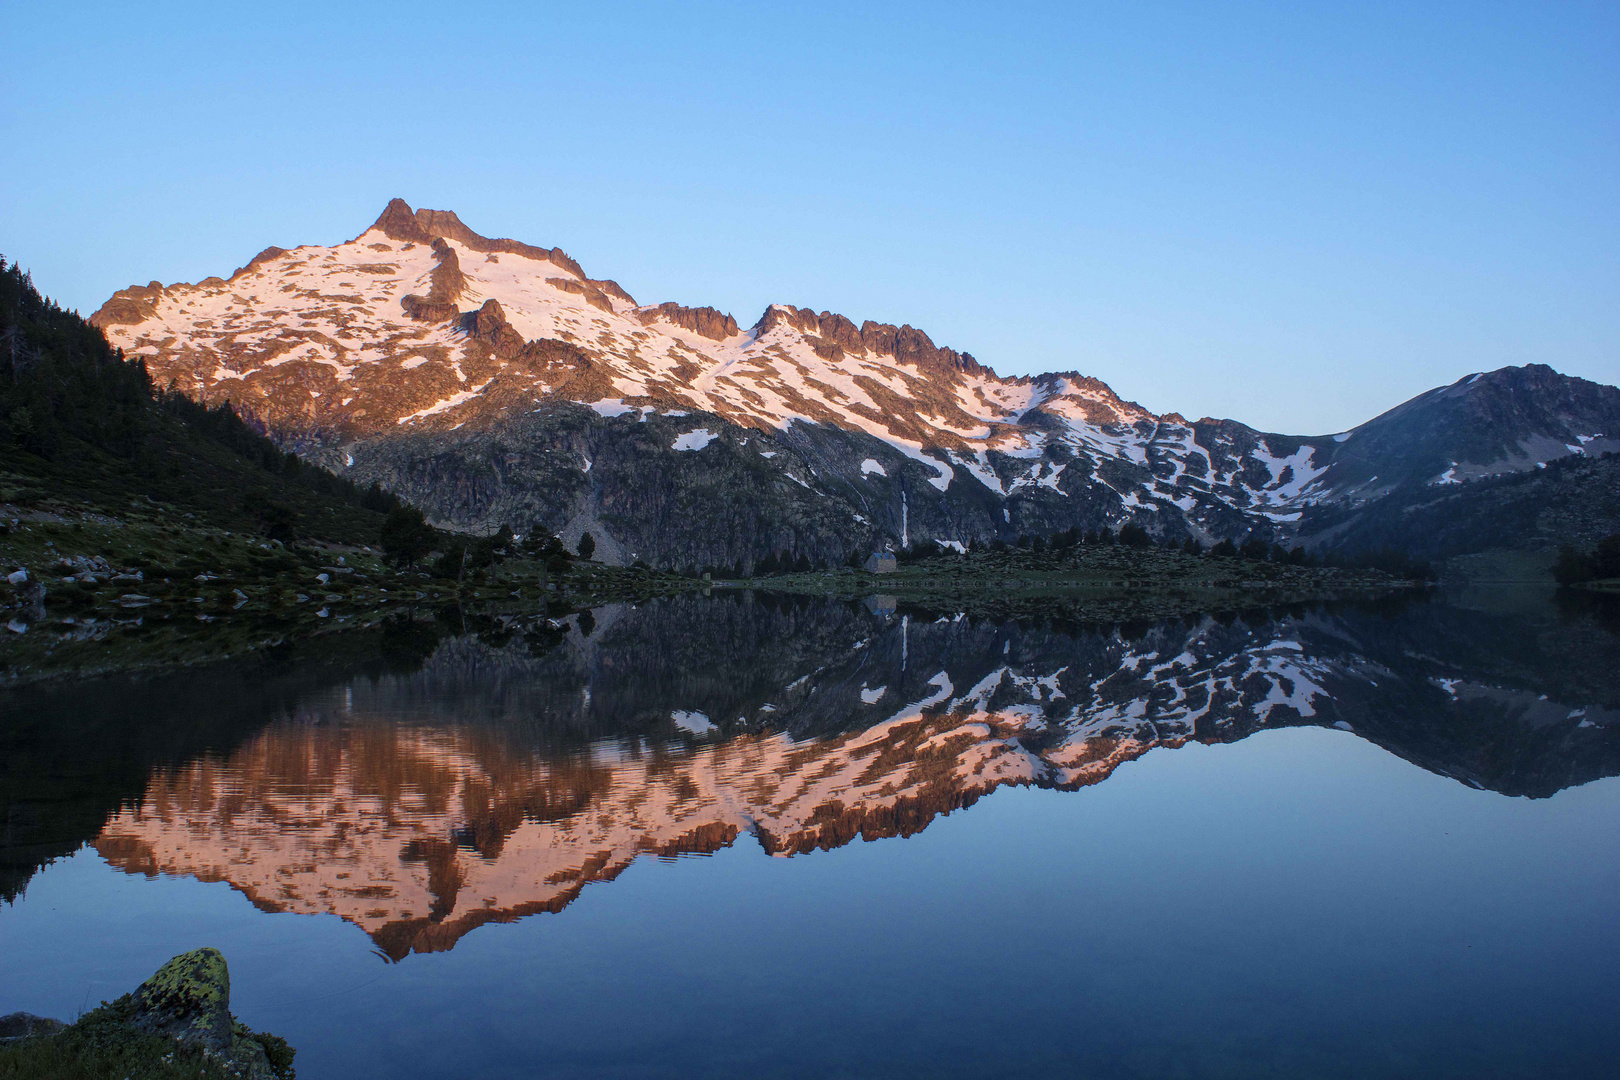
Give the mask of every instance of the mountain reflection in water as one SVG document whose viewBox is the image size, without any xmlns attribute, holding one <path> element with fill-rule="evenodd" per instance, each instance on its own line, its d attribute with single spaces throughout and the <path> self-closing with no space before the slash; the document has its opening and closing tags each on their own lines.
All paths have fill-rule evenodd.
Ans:
<svg viewBox="0 0 1620 1080">
<path fill-rule="evenodd" d="M 1611 635 L 1589 622 L 1554 619 L 1550 609 L 1495 614 L 1428 602 L 1393 611 L 1318 611 L 1186 620 L 1130 629 L 1001 624 L 846 605 L 737 596 L 601 608 L 548 651 L 499 632 L 443 638 L 417 670 L 348 676 L 267 700 L 262 727 L 227 746 L 152 765 L 141 791 L 120 799 L 91 842 L 109 863 L 128 872 L 228 882 L 266 912 L 333 913 L 363 928 L 387 958 L 448 949 L 474 927 L 564 908 L 590 883 L 611 880 L 640 856 L 706 855 L 749 833 L 767 854 L 785 856 L 912 832 L 1008 783 L 1072 789 L 1104 781 L 1118 766 L 1158 747 L 1238 740 L 1263 729 L 1304 724 L 1342 728 L 1444 776 L 1511 795 L 1539 796 L 1620 771 L 1620 714 Z"/>
</svg>

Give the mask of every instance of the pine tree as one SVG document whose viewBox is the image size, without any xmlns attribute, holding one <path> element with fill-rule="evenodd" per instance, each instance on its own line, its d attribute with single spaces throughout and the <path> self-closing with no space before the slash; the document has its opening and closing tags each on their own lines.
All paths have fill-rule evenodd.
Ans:
<svg viewBox="0 0 1620 1080">
<path fill-rule="evenodd" d="M 1151 536 L 1145 528 L 1133 522 L 1123 526 L 1119 532 L 1117 539 L 1120 544 L 1128 547 L 1139 548 L 1144 548 L 1152 545 L 1153 541 Z"/>
<path fill-rule="evenodd" d="M 413 566 L 434 547 L 435 531 L 426 524 L 421 510 L 414 507 L 399 506 L 389 513 L 380 531 L 380 541 L 386 558 L 395 565 Z"/>
</svg>

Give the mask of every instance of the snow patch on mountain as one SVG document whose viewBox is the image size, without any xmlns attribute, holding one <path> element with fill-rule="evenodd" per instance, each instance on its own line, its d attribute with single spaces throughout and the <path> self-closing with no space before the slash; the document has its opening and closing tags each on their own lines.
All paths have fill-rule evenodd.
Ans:
<svg viewBox="0 0 1620 1080">
<path fill-rule="evenodd" d="M 397 419 L 395 423 L 401 425 L 447 411 L 478 396 L 488 386 L 490 379 L 467 390 L 456 393 L 414 413 L 408 414 Z"/>
<path fill-rule="evenodd" d="M 671 448 L 678 451 L 694 451 L 703 449 L 717 437 L 706 428 L 698 428 L 683 434 L 676 438 Z"/>
</svg>

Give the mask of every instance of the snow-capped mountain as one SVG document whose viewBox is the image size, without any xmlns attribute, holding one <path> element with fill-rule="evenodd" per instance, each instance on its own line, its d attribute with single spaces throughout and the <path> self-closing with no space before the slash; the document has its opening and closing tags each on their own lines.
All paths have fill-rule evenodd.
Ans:
<svg viewBox="0 0 1620 1080">
<path fill-rule="evenodd" d="M 638 304 L 617 282 L 592 278 L 562 250 L 479 236 L 448 211 L 416 210 L 395 199 L 373 225 L 347 244 L 266 249 L 227 279 L 122 289 L 92 317 L 118 346 L 146 360 L 157 381 L 209 402 L 230 401 L 287 445 L 405 493 L 442 522 L 478 529 L 541 527 L 571 537 L 593 528 L 605 558 L 724 565 L 780 550 L 830 559 L 872 542 L 958 541 L 1137 521 L 1161 536 L 1288 537 L 1308 504 L 1368 500 L 1404 483 L 1441 482 L 1532 466 L 1554 455 L 1620 449 L 1620 392 L 1538 369 L 1505 369 L 1429 393 L 1349 433 L 1315 439 L 1260 433 L 1237 423 L 1152 414 L 1096 380 L 1071 372 L 1008 379 L 917 330 L 774 304 L 748 329 L 714 308 Z M 1530 372 L 1559 399 L 1521 412 L 1519 428 L 1480 435 L 1468 408 Z M 1425 417 L 1439 411 L 1457 422 L 1425 443 Z"/>
</svg>

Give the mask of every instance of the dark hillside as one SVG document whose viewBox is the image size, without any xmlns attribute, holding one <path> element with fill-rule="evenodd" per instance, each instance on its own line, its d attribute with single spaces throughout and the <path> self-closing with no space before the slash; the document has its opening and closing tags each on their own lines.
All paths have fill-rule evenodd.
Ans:
<svg viewBox="0 0 1620 1080">
<path fill-rule="evenodd" d="M 243 422 L 228 405 L 212 409 L 154 386 L 144 364 L 111 347 L 100 329 L 41 295 L 25 272 L 0 258 L 0 502 L 29 508 L 90 510 L 116 515 L 155 503 L 166 504 L 193 523 L 289 540 L 299 536 L 348 543 L 375 543 L 383 516 L 400 503 L 375 485 L 367 490 L 283 451 Z"/>
<path fill-rule="evenodd" d="M 1426 392 L 1359 426 L 1329 447 L 1332 457 L 1328 478 L 1340 491 L 1367 486 L 1367 491 L 1430 487 L 1443 475 L 1461 481 L 1535 470 L 1539 465 L 1576 454 L 1594 457 L 1620 449 L 1620 388 L 1562 375 L 1546 365 L 1532 364 L 1481 373 Z"/>
<path fill-rule="evenodd" d="M 1300 523 L 1299 536 L 1312 550 L 1351 553 L 1392 547 L 1420 559 L 1438 559 L 1496 549 L 1551 549 L 1563 544 L 1592 544 L 1620 528 L 1620 455 L 1609 453 L 1597 458 L 1570 456 L 1547 462 L 1543 468 L 1454 484 L 1404 488 L 1360 507 L 1327 506 L 1308 507 Z"/>
</svg>

